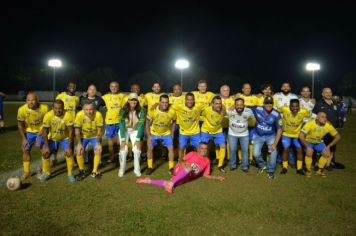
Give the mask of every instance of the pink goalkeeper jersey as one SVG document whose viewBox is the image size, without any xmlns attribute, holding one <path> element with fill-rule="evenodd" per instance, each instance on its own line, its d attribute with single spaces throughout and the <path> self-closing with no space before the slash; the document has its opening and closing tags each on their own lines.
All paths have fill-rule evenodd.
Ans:
<svg viewBox="0 0 356 236">
<path fill-rule="evenodd" d="M 201 157 L 198 152 L 190 152 L 186 156 L 182 157 L 186 164 L 190 165 L 192 168 L 191 178 L 194 178 L 198 176 L 203 173 L 204 176 L 209 175 L 210 175 L 210 161 L 209 159 L 205 157 Z"/>
</svg>

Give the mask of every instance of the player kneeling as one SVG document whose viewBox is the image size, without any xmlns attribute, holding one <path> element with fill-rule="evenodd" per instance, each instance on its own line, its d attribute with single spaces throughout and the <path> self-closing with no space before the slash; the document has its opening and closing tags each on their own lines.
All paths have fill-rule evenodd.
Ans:
<svg viewBox="0 0 356 236">
<path fill-rule="evenodd" d="M 184 156 L 182 161 L 179 162 L 174 168 L 174 173 L 173 171 L 174 176 L 168 181 L 163 179 L 157 180 L 153 180 L 147 177 L 145 178 L 136 179 L 136 183 L 142 183 L 154 185 L 164 187 L 166 192 L 171 193 L 173 192 L 173 188 L 178 185 L 188 182 L 202 175 L 207 178 L 216 180 L 220 181 L 224 181 L 224 177 L 220 176 L 210 176 L 210 161 L 207 157 L 208 151 L 208 144 L 203 142 L 199 144 L 198 152 L 191 152 Z"/>
<path fill-rule="evenodd" d="M 41 182 L 45 182 L 49 179 L 51 174 L 50 163 L 49 157 L 54 153 L 57 153 L 59 146 L 65 151 L 66 163 L 67 163 L 68 177 L 69 182 L 75 182 L 75 177 L 72 172 L 74 164 L 72 147 L 73 141 L 73 127 L 74 119 L 70 113 L 64 111 L 64 105 L 63 101 L 59 100 L 55 100 L 53 103 L 53 110 L 46 113 L 43 120 L 43 126 L 41 134 L 44 139 L 44 145 L 42 149 L 42 171 Z"/>
<path fill-rule="evenodd" d="M 327 177 L 323 170 L 327 162 L 331 157 L 330 148 L 340 141 L 341 137 L 333 126 L 327 120 L 326 113 L 320 111 L 317 115 L 316 119 L 311 120 L 305 124 L 299 136 L 300 141 L 306 149 L 305 163 L 307 169 L 306 176 L 311 178 L 311 172 L 312 160 L 313 152 L 321 153 L 318 164 L 318 170 L 315 174 L 323 177 Z M 326 146 L 323 140 L 324 136 L 329 133 L 333 137 L 333 141 Z"/>
<path fill-rule="evenodd" d="M 85 170 L 83 153 L 89 143 L 90 143 L 94 149 L 94 161 L 92 173 L 91 175 L 93 178 L 100 179 L 101 175 L 98 171 L 98 168 L 100 163 L 102 151 L 102 144 L 101 146 L 102 138 L 102 133 L 103 119 L 102 114 L 94 109 L 94 105 L 91 103 L 87 103 L 83 105 L 83 110 L 77 113 L 74 125 L 75 129 L 75 134 L 77 142 L 77 160 L 79 169 L 79 173 L 76 180 L 83 180 L 85 177 Z"/>
</svg>

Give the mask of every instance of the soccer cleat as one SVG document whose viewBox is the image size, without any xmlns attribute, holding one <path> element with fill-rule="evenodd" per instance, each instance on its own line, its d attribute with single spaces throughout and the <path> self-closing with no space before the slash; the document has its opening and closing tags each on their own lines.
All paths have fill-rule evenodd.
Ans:
<svg viewBox="0 0 356 236">
<path fill-rule="evenodd" d="M 273 172 L 268 172 L 267 176 L 268 178 L 273 180 L 274 178 L 275 180 L 275 176 Z"/>
<path fill-rule="evenodd" d="M 250 171 L 247 169 L 242 169 L 243 172 L 248 173 Z"/>
<path fill-rule="evenodd" d="M 230 171 L 235 171 L 237 168 L 238 167 L 230 167 Z"/>
<path fill-rule="evenodd" d="M 321 169 L 319 169 L 319 170 L 315 172 L 315 175 L 322 177 L 327 177 L 326 173 Z"/>
<path fill-rule="evenodd" d="M 91 174 L 91 178 L 92 177 L 98 180 L 101 179 L 101 173 L 99 172 L 92 172 Z"/>
<path fill-rule="evenodd" d="M 146 175 L 151 175 L 153 172 L 153 168 L 147 168 L 146 173 Z"/>
<path fill-rule="evenodd" d="M 43 173 L 40 179 L 40 182 L 45 183 L 43 182 L 47 182 L 50 178 L 50 175 L 47 173 Z"/>
<path fill-rule="evenodd" d="M 306 177 L 310 178 L 312 176 L 312 172 L 311 169 L 307 169 L 307 171 L 305 173 Z"/>
<path fill-rule="evenodd" d="M 258 169 L 258 174 L 260 174 L 264 172 L 265 169 L 266 171 L 267 167 L 265 166 L 262 167 Z"/>
<path fill-rule="evenodd" d="M 218 167 L 218 170 L 223 173 L 226 173 L 225 169 L 222 167 Z"/>
<path fill-rule="evenodd" d="M 296 173 L 300 175 L 304 175 L 302 176 L 306 175 L 305 171 L 302 169 L 298 169 L 300 170 L 296 170 Z"/>
<path fill-rule="evenodd" d="M 141 173 L 139 172 L 134 172 L 136 176 L 137 177 L 141 177 Z"/>
<path fill-rule="evenodd" d="M 328 171 L 332 171 L 334 169 L 330 166 L 325 166 L 325 168 L 324 169 Z"/>
<path fill-rule="evenodd" d="M 30 177 L 30 173 L 28 172 L 24 172 L 20 178 L 22 182 L 23 181 Z"/>
<path fill-rule="evenodd" d="M 124 171 L 119 170 L 118 173 L 118 177 L 123 177 L 124 173 Z"/>
<path fill-rule="evenodd" d="M 286 168 L 282 168 L 281 172 L 279 173 L 285 175 L 288 171 L 288 169 Z"/>
<path fill-rule="evenodd" d="M 169 181 L 165 181 L 164 184 L 165 191 L 169 193 L 173 193 L 173 186 L 174 186 L 173 182 Z"/>
<path fill-rule="evenodd" d="M 140 178 L 136 179 L 136 183 L 140 184 L 143 183 L 147 184 L 151 183 L 151 179 L 148 177 L 144 177 L 146 178 Z"/>
<path fill-rule="evenodd" d="M 79 170 L 79 172 L 76 177 L 77 182 L 78 181 L 82 181 L 81 180 L 85 179 L 86 175 L 86 174 L 85 170 Z"/>
<path fill-rule="evenodd" d="M 75 178 L 74 174 L 70 174 L 69 176 L 68 174 L 68 180 L 71 184 L 72 183 L 76 182 L 76 176 Z"/>
<path fill-rule="evenodd" d="M 172 169 L 169 169 L 169 174 L 172 175 L 174 174 L 174 168 L 170 168 Z"/>
</svg>

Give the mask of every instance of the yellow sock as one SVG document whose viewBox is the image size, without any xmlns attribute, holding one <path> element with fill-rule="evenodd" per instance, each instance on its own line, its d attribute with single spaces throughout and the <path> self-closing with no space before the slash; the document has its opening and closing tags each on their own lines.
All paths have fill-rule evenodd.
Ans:
<svg viewBox="0 0 356 236">
<path fill-rule="evenodd" d="M 318 167 L 321 169 L 323 169 L 325 166 L 327 162 L 327 158 L 326 158 L 322 156 L 321 156 L 318 163 Z"/>
<path fill-rule="evenodd" d="M 147 162 L 148 168 L 153 168 L 153 159 L 147 159 Z"/>
<path fill-rule="evenodd" d="M 82 156 L 77 156 L 77 162 L 79 169 L 80 170 L 84 170 L 85 166 L 84 161 L 84 157 Z"/>
<path fill-rule="evenodd" d="M 298 170 L 302 169 L 303 161 L 297 160 L 297 170 Z"/>
<path fill-rule="evenodd" d="M 307 169 L 311 169 L 312 167 L 312 157 L 306 156 L 305 157 L 305 161 L 306 167 Z"/>
<path fill-rule="evenodd" d="M 253 145 L 251 144 L 249 144 L 249 161 L 252 161 L 253 159 Z"/>
<path fill-rule="evenodd" d="M 169 161 L 169 169 L 175 168 L 174 167 L 174 161 Z"/>
<path fill-rule="evenodd" d="M 96 173 L 98 172 L 98 168 L 100 163 L 101 157 L 100 155 L 94 155 L 94 161 L 93 170 L 92 172 Z"/>
<path fill-rule="evenodd" d="M 30 161 L 23 161 L 23 171 L 26 173 L 30 173 Z"/>
<path fill-rule="evenodd" d="M 219 151 L 219 160 L 218 167 L 222 167 L 224 162 L 226 151 L 226 149 L 224 148 L 220 148 Z"/>
<path fill-rule="evenodd" d="M 49 159 L 42 158 L 42 173 L 47 173 L 49 175 L 51 174 L 50 163 L 50 159 L 48 158 Z"/>
<path fill-rule="evenodd" d="M 282 164 L 283 168 L 288 168 L 288 161 L 283 161 Z"/>
<path fill-rule="evenodd" d="M 226 155 L 227 160 L 230 160 L 230 153 L 229 146 L 229 142 L 227 142 L 226 150 L 227 156 Z"/>
<path fill-rule="evenodd" d="M 68 176 L 72 174 L 73 166 L 74 166 L 74 162 L 73 157 L 66 157 L 67 168 L 68 172 Z"/>
<path fill-rule="evenodd" d="M 240 146 L 238 149 L 238 158 L 240 162 L 242 159 L 242 152 Z"/>
<path fill-rule="evenodd" d="M 219 149 L 215 149 L 216 157 L 217 160 L 219 160 Z"/>
</svg>

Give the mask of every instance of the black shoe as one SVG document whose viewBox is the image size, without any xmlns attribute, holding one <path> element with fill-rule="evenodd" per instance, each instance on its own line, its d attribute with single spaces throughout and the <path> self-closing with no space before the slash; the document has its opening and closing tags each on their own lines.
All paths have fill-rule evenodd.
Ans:
<svg viewBox="0 0 356 236">
<path fill-rule="evenodd" d="M 153 168 L 147 168 L 146 173 L 146 175 L 151 175 L 153 172 Z"/>
<path fill-rule="evenodd" d="M 332 171 L 333 168 L 330 166 L 325 166 L 325 168 L 324 169 L 328 171 Z"/>
<path fill-rule="evenodd" d="M 86 174 L 85 170 L 79 170 L 79 172 L 76 176 L 76 180 L 79 181 L 83 180 L 84 178 L 85 180 Z"/>
<path fill-rule="evenodd" d="M 345 169 L 345 165 L 344 165 L 341 163 L 335 162 L 331 162 L 330 165 L 333 169 Z"/>
<path fill-rule="evenodd" d="M 247 169 L 242 169 L 243 172 L 248 173 L 250 171 Z"/>
<path fill-rule="evenodd" d="M 225 169 L 222 167 L 218 167 L 218 170 L 223 173 L 226 173 Z"/>
<path fill-rule="evenodd" d="M 281 172 L 279 173 L 285 175 L 288 171 L 288 169 L 286 168 L 282 168 Z"/>
<path fill-rule="evenodd" d="M 235 171 L 237 168 L 238 167 L 230 167 L 230 171 Z"/>
<path fill-rule="evenodd" d="M 273 180 L 274 178 L 275 180 L 275 176 L 274 173 L 270 172 L 267 174 L 267 176 L 268 178 Z"/>
<path fill-rule="evenodd" d="M 101 179 L 101 173 L 99 172 L 92 172 L 91 174 L 91 178 L 92 177 L 98 180 Z"/>
<path fill-rule="evenodd" d="M 303 176 L 305 175 L 305 171 L 302 169 L 298 169 L 300 170 L 296 170 L 296 173 L 300 175 L 304 175 Z"/>
<path fill-rule="evenodd" d="M 169 174 L 172 175 L 174 174 L 174 168 L 170 168 L 172 169 L 169 169 Z"/>
</svg>

